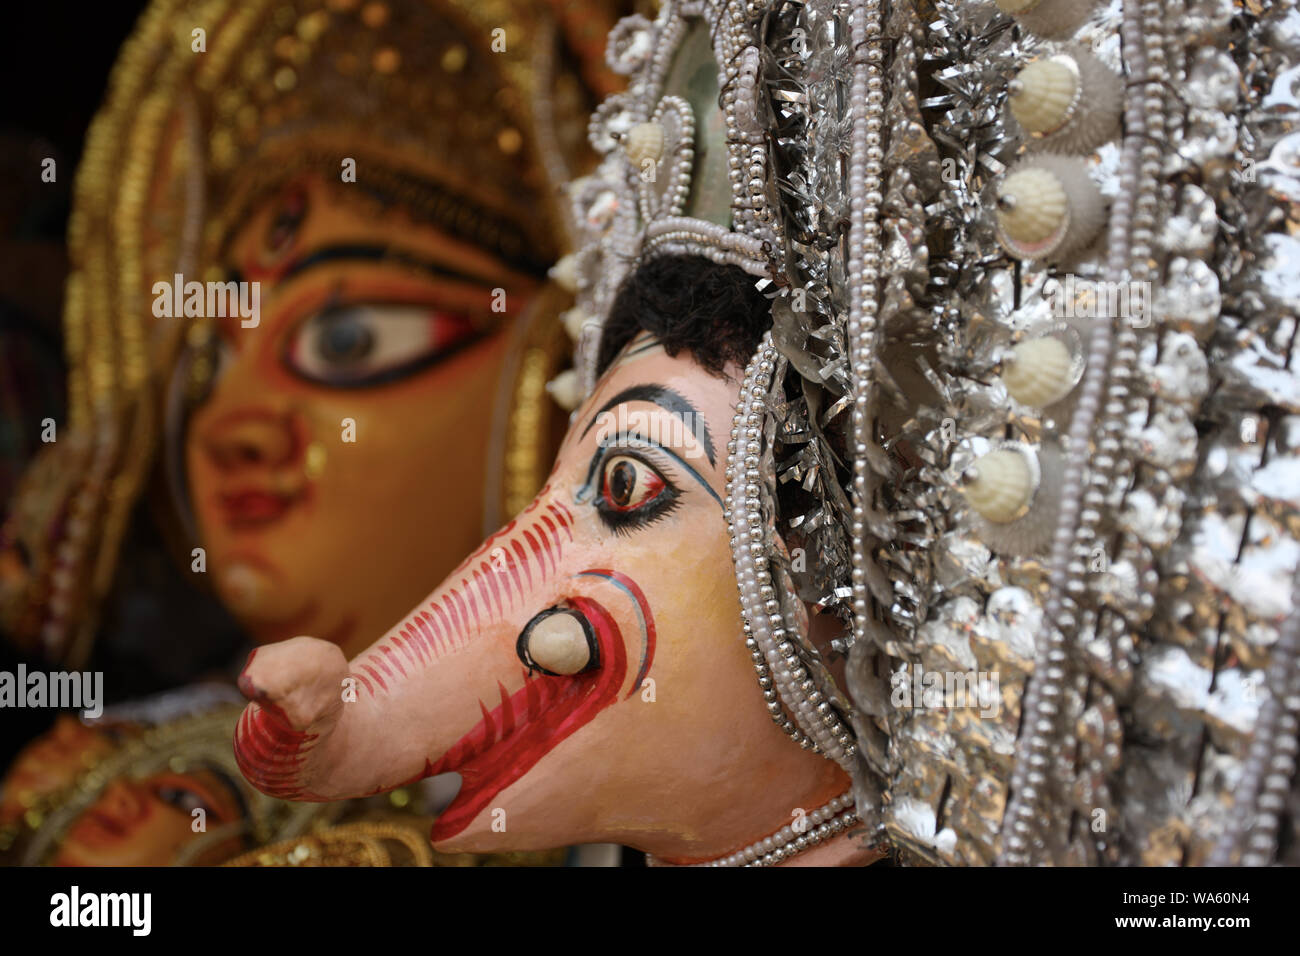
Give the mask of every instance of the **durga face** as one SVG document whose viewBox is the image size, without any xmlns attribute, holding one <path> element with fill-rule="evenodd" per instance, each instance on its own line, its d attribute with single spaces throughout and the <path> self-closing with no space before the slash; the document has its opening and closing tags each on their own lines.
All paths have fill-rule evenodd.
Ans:
<svg viewBox="0 0 1300 956">
<path fill-rule="evenodd" d="M 311 631 L 354 652 L 395 617 L 480 537 L 492 416 L 509 337 L 505 329 L 537 288 L 537 280 L 514 271 L 490 254 L 392 210 L 379 217 L 347 189 L 311 176 L 291 183 L 236 231 L 224 265 L 230 278 L 261 282 L 262 318 L 255 328 L 244 328 L 236 316 L 220 326 L 219 362 L 211 391 L 190 420 L 184 449 L 192 503 L 217 593 L 260 643 Z"/>
<path fill-rule="evenodd" d="M 111 781 L 96 801 L 72 825 L 51 862 L 61 866 L 103 866 L 152 865 L 175 859 L 177 853 L 196 841 L 195 822 L 202 820 L 202 832 L 239 821 L 242 810 L 236 786 L 217 770 L 199 767 L 186 773 L 160 772 L 139 780 L 117 778 Z M 239 837 L 234 835 L 208 848 L 204 860 L 218 861 L 229 857 L 244 847 Z"/>
<path fill-rule="evenodd" d="M 146 490 L 153 505 L 164 476 L 185 531 L 164 507 L 154 513 L 168 542 L 203 549 L 185 560 L 258 645 L 310 632 L 355 655 L 404 613 L 493 527 L 536 493 L 562 431 L 544 386 L 559 371 L 568 343 L 557 317 L 568 295 L 544 276 L 566 242 L 555 187 L 590 161 L 585 132 L 590 95 L 611 92 L 621 81 L 601 64 L 612 4 L 519 2 L 498 10 L 458 0 L 394 0 L 384 3 L 157 0 L 126 48 L 111 95 L 88 138 L 75 218 L 88 224 L 71 252 L 82 295 L 68 300 L 69 340 L 87 342 L 72 373 L 74 404 L 89 426 L 48 449 L 0 538 L 0 616 L 32 652 L 71 659 L 118 635 L 104 608 L 135 583 L 118 574 Z M 23 817 L 23 798 L 50 797 L 112 743 L 89 731 L 24 754 L 2 789 L 0 823 Z M 178 275 L 209 287 L 257 282 L 258 322 L 185 312 L 200 323 L 160 322 L 156 287 Z M 214 62 L 172 42 L 172 26 L 189 22 L 198 7 L 210 15 L 208 44 L 239 53 Z M 144 185 L 124 212 L 118 187 L 125 177 Z M 134 289 L 151 290 L 153 309 L 123 307 Z M 156 639 L 203 642 L 185 630 L 162 626 Z M 555 58 L 548 70 L 534 70 L 543 39 Z M 497 50 L 496 31 L 509 31 L 509 49 Z M 123 844 L 122 859 L 145 860 Z M 162 91 L 150 79 L 174 77 Z"/>
</svg>

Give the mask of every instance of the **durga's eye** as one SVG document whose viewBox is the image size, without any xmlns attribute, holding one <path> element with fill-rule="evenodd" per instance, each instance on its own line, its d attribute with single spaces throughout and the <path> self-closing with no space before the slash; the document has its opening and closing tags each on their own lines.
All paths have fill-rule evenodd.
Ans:
<svg viewBox="0 0 1300 956">
<path fill-rule="evenodd" d="M 363 303 L 326 308 L 305 320 L 294 330 L 287 349 L 286 362 L 297 373 L 320 384 L 336 387 L 356 387 L 399 378 L 433 363 L 475 337 L 475 328 L 467 316 L 419 305 Z"/>
<path fill-rule="evenodd" d="M 625 512 L 635 510 L 656 499 L 666 488 L 665 480 L 657 471 L 643 462 L 627 456 L 617 456 L 609 459 L 604 465 L 601 494 L 602 503 L 611 510 Z"/>
<path fill-rule="evenodd" d="M 202 809 L 206 812 L 211 812 L 211 808 L 207 804 L 199 795 L 192 791 L 183 787 L 163 785 L 156 788 L 156 794 L 160 800 L 186 813 L 191 813 L 195 809 Z"/>
</svg>

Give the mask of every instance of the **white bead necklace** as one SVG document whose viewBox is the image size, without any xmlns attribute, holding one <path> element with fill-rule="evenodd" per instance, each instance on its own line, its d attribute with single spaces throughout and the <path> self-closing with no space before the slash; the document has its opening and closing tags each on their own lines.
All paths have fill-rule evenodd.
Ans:
<svg viewBox="0 0 1300 956">
<path fill-rule="evenodd" d="M 808 826 L 802 832 L 795 829 L 795 824 L 785 826 L 771 835 L 724 857 L 709 861 L 683 865 L 699 867 L 748 867 L 769 866 L 781 863 L 847 830 L 858 818 L 851 792 L 847 792 L 807 815 Z M 648 854 L 647 861 L 649 866 L 669 866 L 653 856 Z"/>
</svg>

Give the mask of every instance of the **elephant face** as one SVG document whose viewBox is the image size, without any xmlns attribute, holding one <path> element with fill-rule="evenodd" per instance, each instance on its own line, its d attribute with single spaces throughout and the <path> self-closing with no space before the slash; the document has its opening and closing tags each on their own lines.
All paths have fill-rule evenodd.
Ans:
<svg viewBox="0 0 1300 956">
<path fill-rule="evenodd" d="M 240 683 L 252 700 L 237 731 L 236 750 L 247 778 L 268 793 L 298 799 L 333 799 L 379 792 L 434 774 L 458 772 L 462 788 L 432 829 L 433 844 L 448 851 L 525 849 L 606 840 L 638 846 L 671 859 L 720 854 L 788 823 L 796 808 L 817 806 L 845 788 L 846 779 L 836 766 L 794 746 L 771 724 L 745 647 L 723 508 L 727 439 L 738 391 L 737 368 L 719 378 L 643 336 L 629 344 L 575 416 L 548 483 L 527 508 L 484 543 L 402 622 L 348 665 L 334 645 L 303 637 L 255 651 Z"/>
</svg>

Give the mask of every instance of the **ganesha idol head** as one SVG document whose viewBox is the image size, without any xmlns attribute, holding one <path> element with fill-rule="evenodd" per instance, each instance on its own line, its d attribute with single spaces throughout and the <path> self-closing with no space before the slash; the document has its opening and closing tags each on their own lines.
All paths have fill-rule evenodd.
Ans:
<svg viewBox="0 0 1300 956">
<path fill-rule="evenodd" d="M 327 800 L 375 793 L 435 774 L 459 773 L 461 789 L 432 829 L 436 849 L 500 851 L 609 840 L 640 848 L 667 862 L 724 861 L 814 826 L 828 839 L 798 861 L 843 862 L 870 854 L 849 836 L 849 779 L 839 765 L 793 743 L 771 720 L 742 624 L 726 516 L 728 442 L 744 364 L 770 320 L 770 304 L 740 268 L 674 255 L 647 262 L 624 284 L 605 326 L 596 387 L 575 414 L 546 487 L 518 516 L 486 541 L 402 622 L 349 664 L 335 645 L 305 636 L 254 651 L 240 683 L 251 701 L 236 732 L 236 755 L 248 780 L 269 794 L 303 800 Z"/>
</svg>

